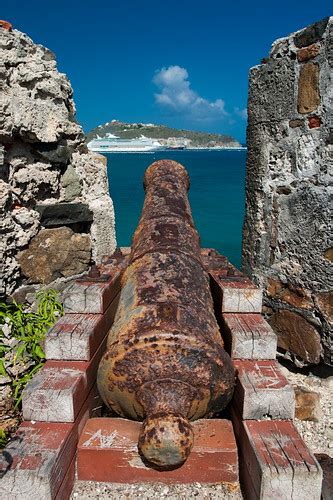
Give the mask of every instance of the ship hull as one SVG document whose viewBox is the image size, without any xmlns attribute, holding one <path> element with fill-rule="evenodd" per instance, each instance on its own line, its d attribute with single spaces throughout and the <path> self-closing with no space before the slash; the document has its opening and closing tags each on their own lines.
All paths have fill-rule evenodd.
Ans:
<svg viewBox="0 0 333 500">
<path fill-rule="evenodd" d="M 102 153 L 109 153 L 124 152 L 128 153 L 129 152 L 151 152 L 158 151 L 164 149 L 163 147 L 146 146 L 137 148 L 135 147 L 131 148 L 127 147 L 111 147 L 113 146 L 100 148 L 98 147 L 90 147 L 88 146 L 90 151 Z"/>
</svg>

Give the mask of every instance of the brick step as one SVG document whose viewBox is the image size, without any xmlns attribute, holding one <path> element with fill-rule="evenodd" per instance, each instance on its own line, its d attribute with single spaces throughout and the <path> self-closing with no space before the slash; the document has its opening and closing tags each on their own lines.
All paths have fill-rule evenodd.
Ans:
<svg viewBox="0 0 333 500">
<path fill-rule="evenodd" d="M 73 486 L 75 467 L 75 455 L 78 439 L 89 416 L 96 414 L 94 408 L 100 404 L 96 386 L 94 386 L 74 423 L 28 422 L 23 422 L 14 437 L 0 455 L 0 486 L 1 498 L 8 500 L 28 500 L 32 498 L 39 500 L 68 499 Z"/>
<path fill-rule="evenodd" d="M 91 359 L 103 340 L 113 323 L 117 308 L 120 294 L 118 293 L 103 314 L 86 314 L 78 313 L 66 314 L 48 331 L 45 342 L 45 352 L 47 360 L 64 360 L 87 361 Z"/>
<path fill-rule="evenodd" d="M 106 335 L 103 341 L 93 358 L 89 361 L 47 361 L 41 369 L 26 386 L 22 394 L 23 419 L 28 420 L 56 422 L 74 422 L 74 421 L 96 380 L 96 375 L 101 357 L 105 351 Z"/>
<path fill-rule="evenodd" d="M 222 313 L 261 313 L 262 307 L 262 290 L 257 287 L 246 277 L 240 273 L 236 275 L 232 276 L 227 275 L 223 269 L 219 270 L 209 269 L 209 272 L 211 280 L 211 287 L 217 310 Z"/>
<path fill-rule="evenodd" d="M 78 280 L 68 287 L 63 294 L 63 304 L 65 313 L 103 314 L 116 296 L 120 290 L 120 279 L 122 270 L 116 267 L 112 274 L 110 270 L 110 277 L 105 281 L 89 281 L 88 276 L 86 281 L 82 280 Z"/>
<path fill-rule="evenodd" d="M 224 484 L 233 491 L 239 489 L 237 448 L 231 422 L 227 420 L 205 419 L 194 422 L 193 426 L 195 437 L 193 449 L 186 463 L 178 469 L 166 471 L 160 471 L 147 467 L 142 461 L 137 449 L 137 444 L 141 423 L 120 418 L 95 418 L 88 421 L 85 426 L 78 445 L 77 464 L 77 476 L 79 480 L 103 481 L 121 483 L 152 482 L 175 483 L 220 483 Z"/>
<path fill-rule="evenodd" d="M 247 420 L 242 421 L 234 410 L 232 410 L 234 428 L 239 448 L 240 476 L 243 491 L 247 500 L 268 499 L 279 498 L 285 500 L 302 500 L 306 499 L 321 500 L 322 470 L 313 454 L 307 447 L 291 421 L 275 420 L 267 420 L 263 421 Z"/>
<path fill-rule="evenodd" d="M 224 313 L 222 316 L 222 333 L 226 348 L 233 359 L 276 359 L 277 337 L 273 330 L 261 314 L 245 313 Z"/>
<path fill-rule="evenodd" d="M 273 360 L 234 360 L 234 364 L 237 374 L 237 380 L 232 403 L 243 419 L 261 419 L 269 417 L 275 419 L 293 419 L 295 411 L 295 401 L 294 390 L 280 370 L 277 362 Z"/>
</svg>

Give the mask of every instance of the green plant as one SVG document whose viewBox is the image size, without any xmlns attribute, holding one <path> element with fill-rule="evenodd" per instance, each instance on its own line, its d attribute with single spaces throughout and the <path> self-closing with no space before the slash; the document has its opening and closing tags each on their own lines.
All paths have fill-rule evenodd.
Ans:
<svg viewBox="0 0 333 500">
<path fill-rule="evenodd" d="M 4 448 L 6 445 L 8 440 L 8 436 L 6 431 L 0 428 L 0 449 Z"/>
<path fill-rule="evenodd" d="M 22 391 L 25 385 L 40 368 L 44 364 L 45 357 L 43 346 L 44 339 L 47 331 L 63 313 L 63 307 L 58 298 L 58 292 L 52 289 L 39 291 L 36 295 L 38 303 L 37 311 L 32 311 L 27 305 L 15 303 L 15 300 L 12 304 L 0 303 L 0 376 L 9 377 L 11 380 L 11 385 L 15 402 L 14 411 L 20 404 Z"/>
</svg>

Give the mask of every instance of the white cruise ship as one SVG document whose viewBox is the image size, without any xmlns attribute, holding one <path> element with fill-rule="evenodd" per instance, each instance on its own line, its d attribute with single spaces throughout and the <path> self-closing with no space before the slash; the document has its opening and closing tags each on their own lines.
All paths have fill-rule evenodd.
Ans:
<svg viewBox="0 0 333 500">
<path fill-rule="evenodd" d="M 156 140 L 148 138 L 141 136 L 140 138 L 132 139 L 123 139 L 112 134 L 106 134 L 105 138 L 98 137 L 89 142 L 87 146 L 90 151 L 106 153 L 111 152 L 147 152 L 159 150 L 165 147 Z"/>
</svg>

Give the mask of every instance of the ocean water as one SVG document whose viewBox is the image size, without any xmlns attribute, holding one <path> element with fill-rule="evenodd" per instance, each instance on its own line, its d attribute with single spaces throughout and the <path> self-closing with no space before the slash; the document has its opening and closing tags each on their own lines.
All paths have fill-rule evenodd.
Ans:
<svg viewBox="0 0 333 500">
<path fill-rule="evenodd" d="M 208 150 L 184 151 L 162 151 L 150 153 L 116 153 L 106 154 L 108 161 L 108 173 L 110 193 L 114 203 L 116 218 L 116 234 L 118 246 L 130 246 L 131 238 L 139 219 L 144 199 L 143 176 L 146 168 L 154 161 L 158 159 L 173 159 L 184 165 L 190 176 L 191 185 L 189 195 L 194 221 L 201 238 L 202 247 L 214 247 L 221 253 L 227 256 L 232 263 L 239 268 L 241 260 L 241 250 L 242 228 L 244 214 L 246 150 L 224 150 L 214 151 Z"/>
</svg>

